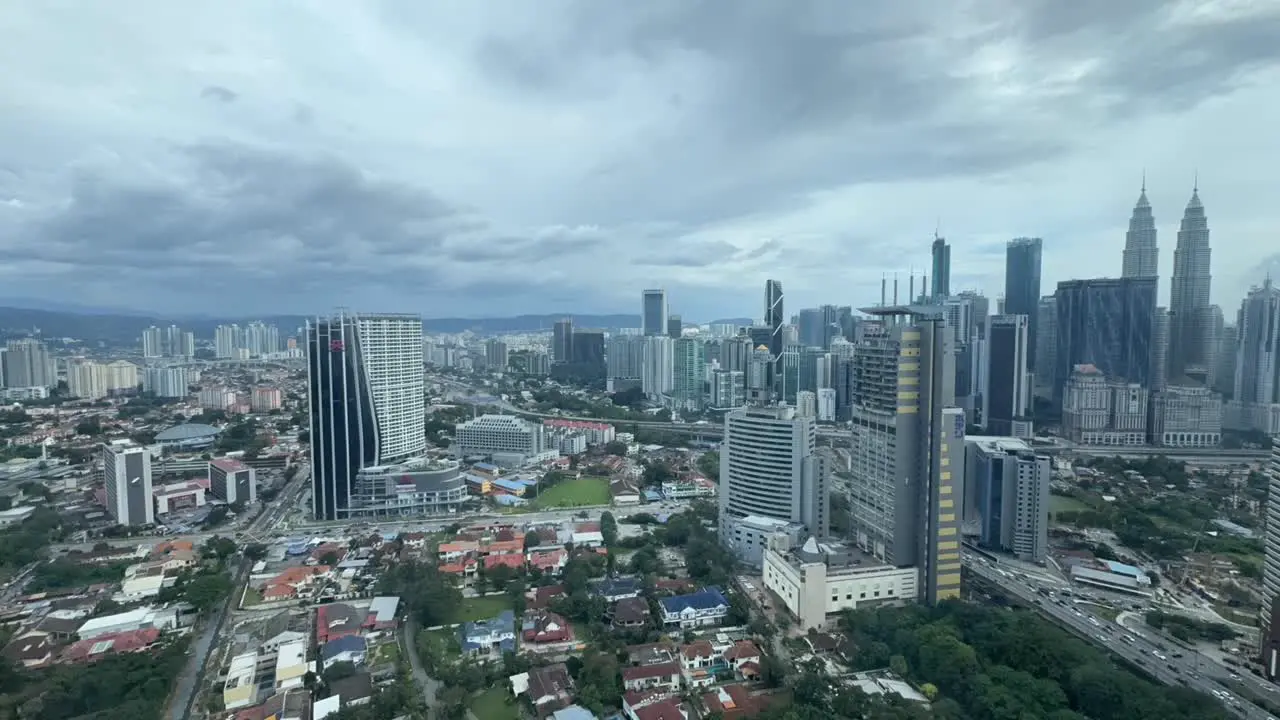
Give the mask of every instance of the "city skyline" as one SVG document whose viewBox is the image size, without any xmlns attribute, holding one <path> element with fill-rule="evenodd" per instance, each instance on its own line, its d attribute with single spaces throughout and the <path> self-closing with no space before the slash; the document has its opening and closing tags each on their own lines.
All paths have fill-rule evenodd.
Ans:
<svg viewBox="0 0 1280 720">
<path fill-rule="evenodd" d="M 25 71 L 4 78 L 4 96 L 42 98 L 7 116 L 0 138 L 0 235 L 9 263 L 0 278 L 14 296 L 180 312 L 309 313 L 337 305 L 477 317 L 511 312 L 630 311 L 637 291 L 661 285 L 685 317 L 714 318 L 754 305 L 752 290 L 769 277 L 788 284 L 795 306 L 872 302 L 882 273 L 929 267 L 928 237 L 936 230 L 953 246 L 951 289 L 999 294 L 1004 243 L 1019 235 L 1045 238 L 1045 284 L 1118 273 L 1128 213 L 1143 169 L 1161 236 L 1168 237 L 1197 170 L 1216 233 L 1214 304 L 1235 305 L 1230 289 L 1255 285 L 1280 258 L 1256 254 L 1276 224 L 1267 190 L 1268 165 L 1238 161 L 1280 153 L 1280 140 L 1267 131 L 1280 117 L 1271 92 L 1280 50 L 1250 42 L 1280 22 L 1274 7 L 1237 7 L 1186 14 L 1169 5 L 1108 7 L 1078 16 L 984 0 L 965 18 L 912 2 L 821 16 L 790 5 L 743 13 L 727 24 L 682 4 L 617 12 L 584 44 L 565 41 L 559 29 L 596 24 L 590 6 L 511 7 L 498 25 L 480 21 L 476 7 L 443 11 L 409 4 L 290 10 L 227 2 L 191 18 L 157 6 L 134 24 L 96 7 L 72 18 L 39 3 L 13 9 L 22 38 L 0 50 L 0 58 Z M 119 50 L 108 64 L 79 52 L 85 31 Z M 1141 69 L 1183 54 L 1196 59 L 1154 76 Z M 347 63 L 310 62 L 320 48 Z M 1169 278 L 1173 252 L 1164 252 L 1159 275 Z M 252 37 L 219 28 L 259 27 Z M 352 47 L 352 26 L 367 40 Z"/>
</svg>

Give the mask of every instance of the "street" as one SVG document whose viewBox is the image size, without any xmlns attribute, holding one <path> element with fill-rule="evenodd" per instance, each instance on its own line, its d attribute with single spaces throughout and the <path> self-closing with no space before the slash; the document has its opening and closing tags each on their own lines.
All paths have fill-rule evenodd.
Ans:
<svg viewBox="0 0 1280 720">
<path fill-rule="evenodd" d="M 1180 684 L 1220 698 L 1227 707 L 1241 717 L 1251 720 L 1276 720 L 1266 710 L 1228 691 L 1233 681 L 1243 683 L 1259 696 L 1274 694 L 1280 701 L 1280 693 L 1276 693 L 1276 686 L 1247 674 L 1232 678 L 1232 671 L 1197 652 L 1180 650 L 1156 639 L 1154 633 L 1127 629 L 1115 622 L 1095 616 L 1071 601 L 1060 597 L 1053 599 L 1042 596 L 1033 588 L 1006 576 L 979 559 L 966 555 L 964 559 L 965 569 L 1013 596 L 1027 602 L 1062 626 L 1139 666 L 1160 682 L 1167 685 Z"/>
</svg>

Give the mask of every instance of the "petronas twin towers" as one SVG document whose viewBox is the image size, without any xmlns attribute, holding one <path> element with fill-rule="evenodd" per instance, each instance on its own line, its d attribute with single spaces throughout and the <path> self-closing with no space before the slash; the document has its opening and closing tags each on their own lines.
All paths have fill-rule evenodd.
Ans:
<svg viewBox="0 0 1280 720">
<path fill-rule="evenodd" d="M 1199 197 L 1197 184 L 1186 207 L 1177 236 L 1177 244 L 1175 249 L 1168 322 L 1169 329 L 1166 367 L 1167 377 L 1171 384 L 1183 384 L 1188 380 L 1204 385 L 1212 373 L 1215 314 L 1210 303 L 1211 269 L 1210 235 L 1205 210 Z M 1151 206 L 1146 195 L 1145 183 L 1130 220 L 1123 256 L 1122 277 L 1158 277 L 1158 254 L 1157 231 Z"/>
</svg>

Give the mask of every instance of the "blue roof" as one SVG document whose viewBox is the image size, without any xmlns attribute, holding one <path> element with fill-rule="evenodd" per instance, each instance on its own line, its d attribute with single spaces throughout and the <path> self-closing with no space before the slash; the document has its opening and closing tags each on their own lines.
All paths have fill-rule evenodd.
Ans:
<svg viewBox="0 0 1280 720">
<path fill-rule="evenodd" d="M 459 640 L 463 650 L 468 652 L 485 648 L 480 644 L 472 641 L 468 638 L 491 635 L 493 633 L 511 633 L 513 637 L 509 639 L 505 638 L 500 641 L 500 647 L 503 651 L 514 650 L 515 617 L 513 610 L 505 610 L 496 617 L 486 620 L 471 622 L 463 622 L 459 630 Z"/>
<path fill-rule="evenodd" d="M 527 486 L 523 483 L 504 479 L 493 480 L 492 485 L 501 488 L 514 491 L 521 491 L 525 490 Z"/>
<path fill-rule="evenodd" d="M 728 607 L 728 602 L 719 588 L 714 586 L 708 586 L 692 594 L 661 599 L 660 601 L 665 611 L 670 614 L 677 614 L 687 609 L 700 610 L 707 610 L 723 605 Z"/>
<path fill-rule="evenodd" d="M 325 643 L 321 650 L 322 659 L 326 661 L 331 659 L 339 655 L 344 652 L 364 652 L 368 648 L 364 637 L 359 635 L 346 635 L 329 641 Z"/>
<path fill-rule="evenodd" d="M 1129 565 L 1113 561 L 1104 561 L 1112 573 L 1127 575 L 1135 578 L 1144 576 L 1144 574 L 1139 568 Z"/>
<path fill-rule="evenodd" d="M 649 489 L 644 491 L 644 495 L 646 500 L 653 501 L 658 501 L 662 500 L 664 496 L 661 492 L 656 490 Z"/>
<path fill-rule="evenodd" d="M 168 441 L 178 441 L 211 438 L 216 437 L 220 432 L 218 428 L 206 424 L 188 423 L 175 426 L 162 431 L 155 436 L 156 440 L 161 442 Z"/>
<path fill-rule="evenodd" d="M 523 498 L 512 495 L 497 494 L 490 497 L 496 504 L 503 505 L 513 506 L 526 504 L 528 501 Z"/>
<path fill-rule="evenodd" d="M 473 466 L 474 468 L 487 471 L 493 471 L 500 469 L 496 465 L 488 463 L 475 463 Z"/>
</svg>

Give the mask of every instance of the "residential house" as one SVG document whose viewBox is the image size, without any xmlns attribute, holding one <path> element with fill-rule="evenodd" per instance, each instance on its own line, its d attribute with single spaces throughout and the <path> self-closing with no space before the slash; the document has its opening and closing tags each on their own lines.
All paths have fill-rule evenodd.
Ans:
<svg viewBox="0 0 1280 720">
<path fill-rule="evenodd" d="M 259 657 L 258 652 L 250 652 L 238 655 L 232 658 L 229 664 L 223 687 L 222 697 L 224 710 L 234 710 L 249 707 L 256 704 L 258 687 L 256 681 Z"/>
<path fill-rule="evenodd" d="M 611 603 L 628 598 L 640 597 L 642 590 L 642 584 L 640 579 L 634 576 L 615 576 L 594 581 L 590 584 L 590 588 L 593 593 L 602 596 L 606 602 Z"/>
<path fill-rule="evenodd" d="M 324 543 L 312 549 L 306 561 L 306 565 L 336 565 L 345 559 L 349 547 L 335 543 Z"/>
<path fill-rule="evenodd" d="M 651 688 L 650 689 L 626 691 L 623 695 L 622 704 L 624 716 L 631 717 L 640 709 L 663 701 L 672 697 L 672 693 L 663 689 Z"/>
<path fill-rule="evenodd" d="M 567 591 L 563 585 L 553 585 L 547 586 L 531 588 L 525 591 L 526 609 L 542 609 L 548 607 L 551 601 L 557 598 L 564 597 Z"/>
<path fill-rule="evenodd" d="M 25 668 L 40 668 L 51 664 L 59 647 L 50 636 L 42 634 L 28 634 L 13 640 L 0 652 L 6 659 Z"/>
<path fill-rule="evenodd" d="M 302 686 L 306 674 L 310 669 L 310 664 L 307 660 L 307 643 L 305 639 L 286 643 L 279 648 L 275 664 L 274 677 L 274 687 L 278 691 Z"/>
<path fill-rule="evenodd" d="M 298 628 L 304 627 L 305 618 L 293 615 L 285 610 L 272 616 L 263 625 L 256 636 L 264 639 L 258 648 L 264 654 L 276 653 L 283 644 L 294 641 L 307 639 L 307 634 Z"/>
<path fill-rule="evenodd" d="M 628 646 L 626 649 L 628 654 L 628 662 L 633 666 L 649 666 L 676 662 L 678 655 L 677 648 L 670 642 L 652 643 Z"/>
<path fill-rule="evenodd" d="M 459 638 L 463 653 L 469 655 L 487 655 L 494 652 L 500 653 L 515 650 L 515 620 L 513 611 L 506 610 L 496 617 L 488 620 L 463 623 L 459 631 Z"/>
<path fill-rule="evenodd" d="M 556 575 L 562 571 L 568 560 L 568 553 L 562 548 L 547 550 L 536 550 L 529 553 L 528 562 L 531 567 L 536 567 L 544 574 Z"/>
<path fill-rule="evenodd" d="M 766 695 L 752 696 L 745 687 L 739 684 L 732 684 L 714 688 L 702 695 L 702 716 L 717 716 L 727 720 L 740 720 L 752 717 L 767 709 L 770 697 Z"/>
<path fill-rule="evenodd" d="M 290 567 L 266 582 L 262 590 L 262 597 L 265 602 L 287 600 L 296 598 L 306 589 L 318 583 L 324 582 L 331 569 L 328 565 L 308 566 L 310 567 L 298 566 Z"/>
<path fill-rule="evenodd" d="M 724 658 L 729 669 L 731 669 L 737 678 L 753 681 L 759 679 L 761 674 L 761 665 L 763 653 L 753 640 L 739 640 L 724 652 Z"/>
<path fill-rule="evenodd" d="M 557 663 L 549 666 L 531 669 L 528 674 L 526 695 L 539 717 L 544 716 L 572 704 L 574 684 L 564 663 Z"/>
<path fill-rule="evenodd" d="M 717 673 L 727 672 L 727 666 L 721 651 L 717 650 L 709 640 L 701 639 L 685 645 L 681 649 L 680 656 L 682 675 L 687 686 L 691 688 L 701 688 L 715 683 Z"/>
<path fill-rule="evenodd" d="M 421 532 L 410 532 L 402 535 L 401 538 L 403 546 L 411 549 L 419 550 L 426 547 L 428 539 L 428 534 Z"/>
<path fill-rule="evenodd" d="M 364 623 L 364 629 L 378 631 L 394 630 L 398 625 L 397 614 L 401 598 L 394 596 L 380 596 L 373 599 L 370 605 L 368 614 Z"/>
<path fill-rule="evenodd" d="M 522 641 L 527 645 L 544 645 L 565 643 L 574 641 L 573 629 L 570 624 L 562 617 L 548 610 L 539 610 L 526 613 L 522 622 L 521 633 Z"/>
<path fill-rule="evenodd" d="M 500 566 L 504 566 L 514 570 L 520 570 L 524 568 L 525 564 L 525 556 L 521 553 L 500 553 L 483 556 L 483 563 L 486 570 Z"/>
<path fill-rule="evenodd" d="M 681 685 L 681 668 L 679 664 L 674 662 L 626 668 L 622 670 L 624 690 L 636 690 L 657 689 L 673 693 L 679 692 Z"/>
<path fill-rule="evenodd" d="M 646 627 L 651 616 L 651 609 L 648 601 L 642 597 L 623 598 L 614 604 L 608 614 L 611 625 L 614 629 L 634 629 Z"/>
<path fill-rule="evenodd" d="M 367 644 L 365 638 L 359 635 L 344 635 L 326 642 L 321 648 L 322 669 L 327 669 L 336 663 L 347 662 L 357 665 L 364 664 L 367 654 Z"/>
<path fill-rule="evenodd" d="M 343 603 L 333 603 L 319 606 L 316 610 L 316 622 L 315 633 L 317 646 L 322 646 L 334 639 L 349 635 L 360 634 L 367 616 L 364 611 Z"/>
<path fill-rule="evenodd" d="M 570 705 L 570 706 L 557 710 L 550 716 L 551 720 L 598 720 L 598 716 L 585 708 L 578 705 Z"/>
<path fill-rule="evenodd" d="M 663 612 L 664 625 L 688 629 L 721 624 L 728 614 L 730 604 L 718 587 L 710 586 L 692 594 L 660 599 Z"/>
<path fill-rule="evenodd" d="M 358 672 L 354 674 L 329 683 L 330 697 L 338 697 L 342 708 L 370 704 L 374 693 L 374 688 L 371 676 L 368 672 Z"/>
<path fill-rule="evenodd" d="M 311 693 L 302 687 L 288 689 L 273 696 L 261 704 L 254 707 L 242 710 L 235 715 L 235 720 L 308 720 L 311 707 Z"/>
<path fill-rule="evenodd" d="M 631 720 L 688 720 L 688 715 L 678 701 L 669 698 L 638 708 L 630 708 L 624 705 L 624 714 Z"/>
<path fill-rule="evenodd" d="M 440 544 L 437 551 L 438 559 L 441 563 L 453 563 L 477 553 L 479 549 L 479 543 L 467 540 L 458 541 Z"/>
<path fill-rule="evenodd" d="M 59 662 L 71 663 L 94 662 L 112 654 L 149 651 L 154 648 L 160 637 L 160 630 L 153 628 L 136 630 L 100 636 L 74 643 L 66 648 L 59 657 Z"/>
<path fill-rule="evenodd" d="M 49 636 L 55 642 L 67 642 L 75 636 L 87 613 L 81 612 L 75 612 L 67 616 L 58 616 L 53 613 L 41 619 L 33 628 L 33 632 Z"/>
</svg>

